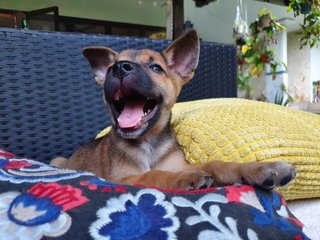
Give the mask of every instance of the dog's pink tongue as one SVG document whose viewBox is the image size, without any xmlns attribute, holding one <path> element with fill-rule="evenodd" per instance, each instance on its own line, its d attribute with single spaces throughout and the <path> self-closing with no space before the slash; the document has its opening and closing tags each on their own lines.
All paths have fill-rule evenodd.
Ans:
<svg viewBox="0 0 320 240">
<path fill-rule="evenodd" d="M 138 127 L 144 115 L 143 106 L 144 108 L 145 101 L 141 100 L 132 100 L 125 103 L 124 108 L 122 112 L 118 118 L 118 123 L 121 128 L 131 128 Z"/>
</svg>

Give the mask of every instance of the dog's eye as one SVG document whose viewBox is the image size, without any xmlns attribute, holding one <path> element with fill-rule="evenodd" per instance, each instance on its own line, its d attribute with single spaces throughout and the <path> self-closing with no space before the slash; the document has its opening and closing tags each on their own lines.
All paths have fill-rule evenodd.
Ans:
<svg viewBox="0 0 320 240">
<path fill-rule="evenodd" d="M 156 64 L 152 64 L 150 67 L 151 70 L 157 73 L 162 73 L 163 71 L 162 67 L 160 65 Z"/>
</svg>

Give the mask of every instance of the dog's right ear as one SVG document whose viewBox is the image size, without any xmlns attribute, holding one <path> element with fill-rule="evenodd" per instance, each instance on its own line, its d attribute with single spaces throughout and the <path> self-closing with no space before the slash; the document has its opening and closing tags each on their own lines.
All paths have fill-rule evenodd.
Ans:
<svg viewBox="0 0 320 240">
<path fill-rule="evenodd" d="M 87 59 L 89 62 L 96 77 L 95 78 L 98 84 L 103 87 L 107 72 L 109 66 L 115 62 L 115 59 L 118 54 L 118 53 L 109 48 L 105 47 L 88 47 L 83 49 L 83 54 Z"/>
<path fill-rule="evenodd" d="M 180 75 L 183 81 L 182 83 L 184 84 L 188 81 L 192 79 L 195 70 L 198 64 L 199 58 L 200 46 L 199 37 L 197 31 L 193 29 L 180 37 L 173 42 L 162 52 L 165 57 L 171 70 Z"/>
</svg>

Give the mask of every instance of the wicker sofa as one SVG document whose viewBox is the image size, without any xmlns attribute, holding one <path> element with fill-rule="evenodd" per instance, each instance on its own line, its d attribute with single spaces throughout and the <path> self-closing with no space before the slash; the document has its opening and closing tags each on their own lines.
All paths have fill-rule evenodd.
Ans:
<svg viewBox="0 0 320 240">
<path fill-rule="evenodd" d="M 248 239 L 309 239 L 302 231 L 302 225 L 290 212 L 286 207 L 285 200 L 275 192 L 268 192 L 248 186 L 233 186 L 186 192 L 172 189 L 158 189 L 141 186 L 118 185 L 99 178 L 90 173 L 55 168 L 47 165 L 48 161 L 58 155 L 69 156 L 77 147 L 95 137 L 98 132 L 109 125 L 109 118 L 101 97 L 101 92 L 94 82 L 90 68 L 80 52 L 82 47 L 92 45 L 103 45 L 119 50 L 126 48 L 152 48 L 156 50 L 164 49 L 170 41 L 122 37 L 6 29 L 0 29 L 0 132 L 0 233 L 0 239 L 48 239 L 52 238 L 67 239 Z M 209 98 L 225 98 L 236 97 L 236 51 L 234 46 L 216 43 L 202 42 L 199 66 L 194 79 L 184 89 L 178 101 L 188 101 Z"/>
<path fill-rule="evenodd" d="M 109 124 L 108 114 L 101 99 L 101 92 L 99 88 L 93 81 L 94 77 L 87 62 L 82 55 L 81 50 L 84 46 L 106 45 L 117 50 L 128 48 L 152 48 L 156 50 L 164 49 L 169 42 L 165 40 L 153 40 L 140 38 L 105 36 L 74 34 L 3 29 L 0 33 L 0 68 L 1 84 L 0 88 L 1 96 L 1 135 L 0 146 L 14 152 L 18 155 L 25 156 L 46 162 L 53 157 L 59 155 L 69 156 L 75 148 L 87 141 L 102 129 Z M 203 43 L 199 66 L 195 79 L 184 88 L 179 100 L 183 101 L 217 97 L 236 97 L 236 69 L 235 48 L 230 45 L 223 45 L 211 43 Z"/>
</svg>

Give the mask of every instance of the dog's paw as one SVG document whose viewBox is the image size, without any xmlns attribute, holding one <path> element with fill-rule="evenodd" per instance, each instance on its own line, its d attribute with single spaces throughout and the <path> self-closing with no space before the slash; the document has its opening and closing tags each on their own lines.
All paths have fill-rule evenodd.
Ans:
<svg viewBox="0 0 320 240">
<path fill-rule="evenodd" d="M 57 157 L 55 158 L 50 161 L 50 165 L 52 166 L 59 167 L 64 167 L 66 163 L 66 162 L 69 160 L 63 157 Z"/>
<path fill-rule="evenodd" d="M 179 189 L 190 190 L 202 189 L 209 188 L 213 185 L 214 181 L 213 177 L 209 175 L 205 172 L 201 170 L 189 170 L 179 173 L 176 179 L 175 188 Z"/>
<path fill-rule="evenodd" d="M 295 178 L 296 174 L 296 170 L 294 166 L 286 162 L 270 162 L 266 163 L 259 163 L 254 167 L 253 172 L 251 170 L 247 175 L 243 176 L 243 182 L 252 185 L 260 187 L 264 189 L 270 190 L 276 187 L 284 186 L 284 185 L 288 184 L 291 180 Z"/>
</svg>

